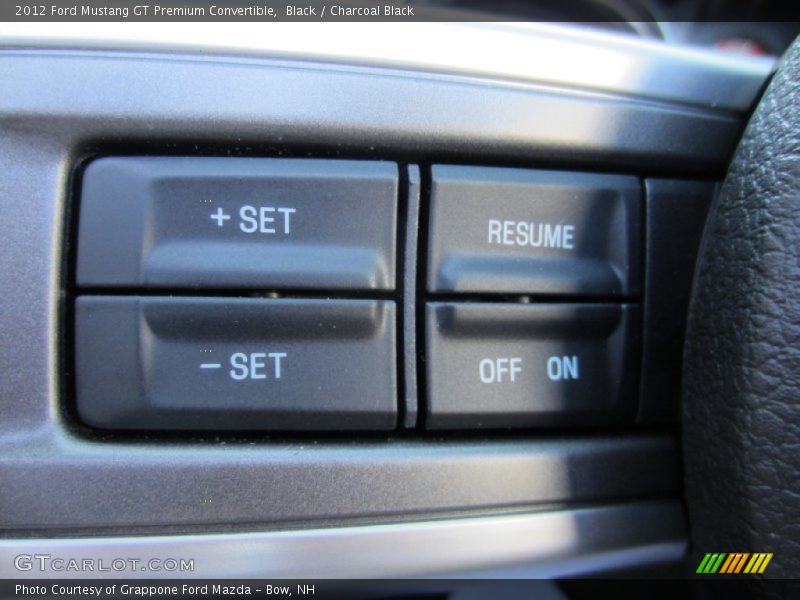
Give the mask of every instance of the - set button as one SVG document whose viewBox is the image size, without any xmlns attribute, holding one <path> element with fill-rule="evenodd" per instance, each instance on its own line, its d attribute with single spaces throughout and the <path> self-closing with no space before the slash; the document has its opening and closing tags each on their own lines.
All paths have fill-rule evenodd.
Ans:
<svg viewBox="0 0 800 600">
<path fill-rule="evenodd" d="M 395 306 L 391 301 L 347 300 L 84 296 L 77 298 L 75 332 L 77 407 L 84 422 L 98 428 L 156 430 L 387 430 L 395 428 L 397 415 L 396 387 Z"/>
</svg>

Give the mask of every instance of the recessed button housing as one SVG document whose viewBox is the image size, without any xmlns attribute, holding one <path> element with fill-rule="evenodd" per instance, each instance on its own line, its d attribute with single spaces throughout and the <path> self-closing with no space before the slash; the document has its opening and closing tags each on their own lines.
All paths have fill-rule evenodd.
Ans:
<svg viewBox="0 0 800 600">
<path fill-rule="evenodd" d="M 566 426 L 613 423 L 632 419 L 636 398 L 640 339 L 638 306 L 627 304 L 558 304 L 430 303 L 426 306 L 428 410 L 426 424 L 429 429 L 503 428 L 533 426 Z"/>
<path fill-rule="evenodd" d="M 96 160 L 86 168 L 83 179 L 80 213 L 77 283 L 85 287 L 229 288 L 394 290 L 398 181 L 398 165 L 389 162 L 291 159 L 191 157 L 109 157 Z"/>
<path fill-rule="evenodd" d="M 82 420 L 92 426 L 108 429 L 174 430 L 393 430 L 397 420 L 395 326 L 394 302 L 362 300 L 271 299 L 85 296 L 77 298 L 75 335 L 77 406 Z"/>
<path fill-rule="evenodd" d="M 594 297 L 634 297 L 640 292 L 641 192 L 638 179 L 630 176 L 459 166 L 433 166 L 427 288 L 429 292 L 499 294 L 568 295 Z"/>
</svg>

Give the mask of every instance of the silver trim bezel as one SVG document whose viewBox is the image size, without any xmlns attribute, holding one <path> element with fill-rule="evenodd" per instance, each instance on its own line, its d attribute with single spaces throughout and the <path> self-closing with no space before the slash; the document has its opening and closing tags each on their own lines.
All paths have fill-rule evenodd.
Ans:
<svg viewBox="0 0 800 600">
<path fill-rule="evenodd" d="M 688 551 L 681 507 L 678 502 L 655 502 L 566 510 L 555 510 L 524 514 L 379 525 L 255 533 L 235 533 L 206 535 L 0 540 L 0 578 L 86 578 L 86 572 L 45 570 L 18 571 L 14 566 L 17 555 L 47 554 L 52 558 L 100 559 L 108 566 L 116 558 L 194 559 L 194 572 L 95 571 L 89 576 L 105 578 L 243 578 L 324 579 L 427 577 L 462 577 L 474 570 L 491 571 L 500 576 L 503 569 L 515 569 L 518 577 L 563 577 L 679 561 Z"/>
<path fill-rule="evenodd" d="M 774 58 L 730 55 L 715 51 L 675 45 L 654 40 L 548 23 L 249 23 L 209 22 L 187 23 L 108 23 L 0 23 L 0 47 L 126 50 L 265 57 L 348 65 L 361 65 L 578 88 L 738 112 L 749 111 L 775 66 Z"/>
</svg>

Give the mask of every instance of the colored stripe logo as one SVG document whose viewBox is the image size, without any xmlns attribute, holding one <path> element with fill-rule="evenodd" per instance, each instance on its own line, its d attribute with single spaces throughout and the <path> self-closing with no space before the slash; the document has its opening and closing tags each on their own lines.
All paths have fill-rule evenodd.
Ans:
<svg viewBox="0 0 800 600">
<path fill-rule="evenodd" d="M 760 574 L 764 572 L 773 556 L 773 553 L 706 553 L 696 571 L 699 574 Z"/>
</svg>

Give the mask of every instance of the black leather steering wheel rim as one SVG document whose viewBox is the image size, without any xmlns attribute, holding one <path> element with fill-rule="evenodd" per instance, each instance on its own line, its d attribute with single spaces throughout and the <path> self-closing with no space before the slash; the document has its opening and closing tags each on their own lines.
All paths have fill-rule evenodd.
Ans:
<svg viewBox="0 0 800 600">
<path fill-rule="evenodd" d="M 774 555 L 764 577 L 795 577 L 800 575 L 800 37 L 784 57 L 751 120 L 736 151 L 725 180 L 709 214 L 697 264 L 684 353 L 683 410 L 683 445 L 686 492 L 694 554 L 701 556 L 707 552 L 770 552 Z"/>
</svg>

